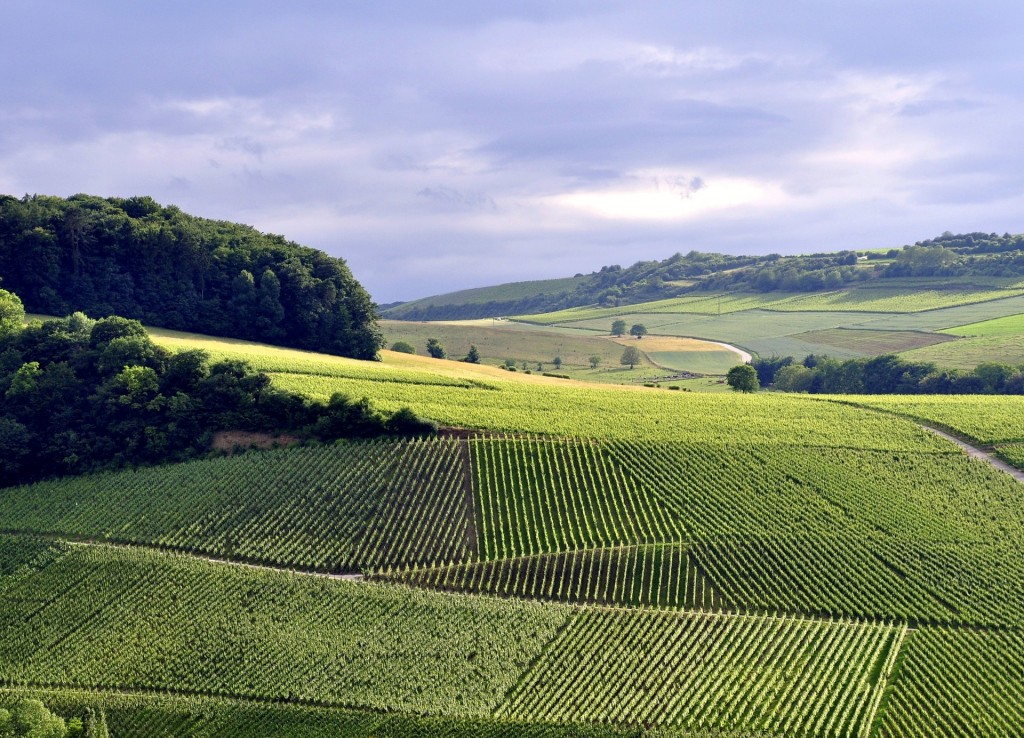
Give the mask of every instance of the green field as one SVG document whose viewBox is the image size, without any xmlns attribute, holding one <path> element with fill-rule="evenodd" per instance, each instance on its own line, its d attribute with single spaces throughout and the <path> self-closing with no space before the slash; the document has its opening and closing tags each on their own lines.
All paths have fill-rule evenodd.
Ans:
<svg viewBox="0 0 1024 738">
<path fill-rule="evenodd" d="M 606 332 L 614 319 L 645 324 L 653 334 L 692 337 L 726 342 L 765 357 L 775 355 L 801 357 L 809 353 L 826 354 L 841 359 L 905 351 L 908 359 L 931 361 L 954 368 L 970 368 L 987 359 L 1018 364 L 1024 362 L 1021 316 L 1024 312 L 1024 289 L 1017 278 L 971 278 L 967 283 L 953 278 L 929 279 L 887 279 L 882 287 L 877 282 L 828 292 L 808 293 L 692 293 L 682 297 L 618 307 L 583 307 L 546 314 L 518 316 L 514 319 L 539 328 Z M 951 336 L 973 336 L 962 340 L 951 340 Z"/>
<path fill-rule="evenodd" d="M 1024 314 L 1019 314 L 946 329 L 941 332 L 963 336 L 992 336 L 1019 335 L 1024 334 Z"/>
<path fill-rule="evenodd" d="M 971 369 L 982 363 L 991 362 L 1005 363 L 1015 366 L 1024 365 L 1024 334 L 1011 334 L 965 337 L 955 341 L 907 351 L 903 355 L 907 360 L 932 362 L 944 368 Z"/>
<path fill-rule="evenodd" d="M 384 351 L 382 362 L 363 362 L 163 331 L 156 339 L 166 347 L 204 347 L 217 357 L 250 359 L 279 385 L 320 399 L 341 391 L 390 411 L 405 406 L 458 432 L 431 439 L 355 441 L 206 458 L 180 464 L 49 481 L 0 490 L 0 703 L 33 693 L 66 716 L 101 707 L 117 736 L 476 736 L 759 736 L 832 738 L 1024 734 L 1020 665 L 1024 627 L 1024 497 L 1020 483 L 916 425 L 915 417 L 1001 449 L 1002 456 L 1017 460 L 1024 441 L 1024 397 L 829 397 L 692 393 L 645 387 L 610 387 Z M 845 329 L 867 343 L 892 338 Z M 741 323 L 741 310 L 719 319 Z M 810 321 L 826 313 L 793 313 Z"/>
</svg>

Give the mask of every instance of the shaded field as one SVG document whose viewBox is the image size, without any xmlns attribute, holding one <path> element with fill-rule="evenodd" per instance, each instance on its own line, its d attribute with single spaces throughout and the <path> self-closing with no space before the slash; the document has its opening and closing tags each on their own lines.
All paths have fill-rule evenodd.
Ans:
<svg viewBox="0 0 1024 738">
<path fill-rule="evenodd" d="M 1006 363 L 1015 366 L 1024 365 L 1024 335 L 1014 334 L 998 334 L 994 335 L 964 337 L 955 341 L 907 351 L 901 355 L 908 360 L 932 362 L 943 368 L 973 369 L 981 363 L 992 362 Z"/>
<path fill-rule="evenodd" d="M 997 446 L 996 451 L 998 457 L 1008 464 L 1024 471 L 1024 443 L 1020 444 L 1006 444 Z"/>
<path fill-rule="evenodd" d="M 39 699 L 63 717 L 82 717 L 87 709 L 103 712 L 112 735 L 118 738 L 165 738 L 170 735 L 192 738 L 377 738 L 553 738 L 662 738 L 670 734 L 658 729 L 655 734 L 624 727 L 515 721 L 488 717 L 438 717 L 364 711 L 232 698 L 160 693 L 132 693 L 66 689 L 0 688 L 0 707 L 24 697 Z"/>
<path fill-rule="evenodd" d="M 0 529 L 149 545 L 250 562 L 330 572 L 351 572 L 370 567 L 457 562 L 476 555 L 467 469 L 462 462 L 464 453 L 457 441 L 440 439 L 408 442 L 361 442 L 322 447 L 277 450 L 128 471 L 89 475 L 9 489 L 0 497 Z"/>
<path fill-rule="evenodd" d="M 889 353 L 897 353 L 908 350 L 956 340 L 954 337 L 940 334 L 911 331 L 881 331 L 866 329 L 837 328 L 796 334 L 794 337 L 815 345 L 833 346 L 838 348 L 855 351 L 865 356 L 872 356 Z"/>
<path fill-rule="evenodd" d="M 871 286 L 802 296 L 771 307 L 772 310 L 789 311 L 815 311 L 826 310 L 910 313 L 991 301 L 1020 296 L 1024 291 L 1018 288 L 996 289 L 945 288 L 941 289 L 911 288 L 904 289 L 873 285 Z"/>
<path fill-rule="evenodd" d="M 425 346 L 428 338 L 437 338 L 453 360 L 467 355 L 471 344 L 476 346 L 484 362 L 495 365 L 501 364 L 508 359 L 514 360 L 518 366 L 525 361 L 530 369 L 536 371 L 538 362 L 553 371 L 552 360 L 560 356 L 564 365 L 589 369 L 591 356 L 598 356 L 605 365 L 617 364 L 622 352 L 621 348 L 604 337 L 577 331 L 540 330 L 526 325 L 506 321 L 438 322 L 407 322 L 390 320 L 380 322 L 389 347 L 396 341 L 406 341 L 415 347 L 418 354 L 426 355 Z"/>
</svg>

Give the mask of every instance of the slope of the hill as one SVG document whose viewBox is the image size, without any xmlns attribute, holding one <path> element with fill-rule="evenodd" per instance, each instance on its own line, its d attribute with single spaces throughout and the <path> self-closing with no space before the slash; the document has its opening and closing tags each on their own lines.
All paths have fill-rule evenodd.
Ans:
<svg viewBox="0 0 1024 738">
<path fill-rule="evenodd" d="M 1024 723 L 1019 663 L 1024 655 L 1024 573 L 1016 543 L 1024 530 L 1022 485 L 899 415 L 932 418 L 994 443 L 1024 438 L 1019 398 L 921 397 L 915 406 L 856 407 L 847 399 L 778 394 L 710 396 L 639 387 L 607 387 L 389 352 L 373 363 L 238 342 L 164 333 L 164 345 L 208 349 L 218 358 L 250 358 L 276 382 L 315 397 L 338 390 L 382 405 L 408 404 L 423 416 L 466 429 L 430 440 L 358 442 L 229 457 L 4 490 L 0 509 L 0 702 L 31 693 L 67 716 L 102 707 L 121 735 L 159 738 L 163 735 L 397 736 L 757 736 L 816 738 L 1021 735 Z M 357 572 L 363 581 L 339 581 L 337 574 Z"/>
<path fill-rule="evenodd" d="M 78 195 L 68 198 L 35 196 L 19 199 L 0 195 L 0 277 L 4 289 L 18 294 L 30 312 L 66 315 L 77 310 L 99 317 L 115 314 L 141 320 L 152 325 L 262 341 L 372 360 L 381 344 L 373 303 L 342 260 L 243 225 L 194 217 L 173 206 L 163 207 L 148 197 L 111 198 Z"/>
<path fill-rule="evenodd" d="M 884 284 L 906 277 L 955 278 L 965 281 L 977 280 L 981 285 L 991 278 L 1024 276 L 1024 235 L 1015 236 L 977 233 L 957 235 L 947 233 L 937 238 L 885 251 L 845 251 L 799 255 L 732 256 L 692 251 L 685 255 L 678 253 L 662 261 L 640 261 L 627 268 L 613 265 L 570 279 L 512 283 L 428 297 L 394 305 L 384 311 L 384 317 L 402 320 L 451 320 L 484 318 L 531 313 L 546 313 L 576 307 L 617 307 L 712 290 L 733 292 L 780 293 L 821 293 L 876 280 Z"/>
</svg>

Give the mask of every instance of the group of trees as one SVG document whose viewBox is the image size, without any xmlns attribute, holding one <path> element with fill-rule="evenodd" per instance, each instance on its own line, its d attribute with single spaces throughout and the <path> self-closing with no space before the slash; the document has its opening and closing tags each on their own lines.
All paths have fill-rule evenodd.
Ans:
<svg viewBox="0 0 1024 738">
<path fill-rule="evenodd" d="M 626 333 L 626 320 L 618 319 L 612 322 L 611 334 L 619 338 Z M 648 330 L 644 324 L 637 323 L 630 327 L 629 334 L 639 339 L 648 334 Z"/>
<path fill-rule="evenodd" d="M 292 434 L 321 440 L 430 432 L 432 428 L 406 409 L 388 418 L 375 411 L 366 400 L 354 402 L 338 394 L 325 404 L 273 388 L 266 374 L 254 372 L 243 361 L 231 360 L 212 363 L 204 350 L 187 350 L 174 353 L 153 344 L 140 322 L 115 316 L 95 321 L 78 312 L 66 318 L 21 326 L 24 314 L 16 297 L 0 289 L 2 312 L 0 335 L 0 485 L 127 464 L 158 463 L 207 453 L 215 430 L 238 430 Z"/>
<path fill-rule="evenodd" d="M 1024 394 L 1024 367 L 992 362 L 980 364 L 973 370 L 939 369 L 934 363 L 906 361 L 895 355 L 886 355 L 864 359 L 841 360 L 811 354 L 798 363 L 793 357 L 756 359 L 753 363 L 761 386 L 773 385 L 775 389 L 792 392 L 857 394 Z"/>
<path fill-rule="evenodd" d="M 78 310 L 93 315 L 120 315 L 162 327 L 249 339 L 364 359 L 374 359 L 382 343 L 373 302 L 342 260 L 242 225 L 193 217 L 174 207 L 163 207 L 148 197 L 107 198 L 77 195 L 69 198 L 0 196 L 0 271 L 5 289 L 18 293 L 29 311 L 62 316 Z"/>
<path fill-rule="evenodd" d="M 0 707 L 0 738 L 110 738 L 105 716 L 102 710 L 87 709 L 84 718 L 76 717 L 66 720 L 54 714 L 40 700 L 30 699 L 19 699 L 8 707 Z"/>
<path fill-rule="evenodd" d="M 896 277 L 979 276 L 1024 276 L 1024 235 L 974 233 L 957 235 L 946 233 L 939 237 L 883 252 L 869 252 L 863 260 L 854 250 L 785 256 L 776 253 L 758 256 L 736 256 L 699 252 L 677 253 L 662 261 L 640 261 L 629 267 L 610 265 L 588 275 L 577 274 L 574 288 L 543 292 L 518 299 L 451 304 L 437 303 L 391 306 L 384 312 L 388 317 L 409 320 L 465 319 L 541 313 L 588 305 L 614 307 L 678 296 L 700 290 L 765 292 L 769 291 L 806 292 L 836 289 L 870 280 Z"/>
</svg>

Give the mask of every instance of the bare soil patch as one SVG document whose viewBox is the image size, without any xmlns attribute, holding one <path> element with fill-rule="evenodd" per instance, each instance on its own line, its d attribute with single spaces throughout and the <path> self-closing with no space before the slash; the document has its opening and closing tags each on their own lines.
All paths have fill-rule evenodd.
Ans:
<svg viewBox="0 0 1024 738">
<path fill-rule="evenodd" d="M 271 434 L 234 430 L 232 431 L 220 431 L 214 434 L 212 448 L 216 450 L 231 453 L 238 449 L 244 449 L 257 448 L 262 450 L 290 446 L 300 442 L 297 437 L 285 434 Z"/>
</svg>

